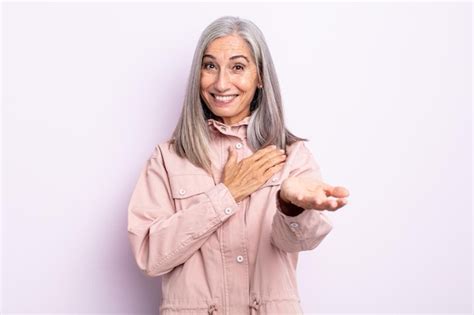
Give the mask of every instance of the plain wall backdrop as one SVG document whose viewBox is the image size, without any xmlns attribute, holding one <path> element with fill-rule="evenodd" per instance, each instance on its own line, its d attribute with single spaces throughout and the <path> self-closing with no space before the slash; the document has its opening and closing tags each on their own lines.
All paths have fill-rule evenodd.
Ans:
<svg viewBox="0 0 474 315">
<path fill-rule="evenodd" d="M 350 191 L 349 204 L 336 212 L 327 212 L 335 227 L 316 250 L 301 253 L 298 268 L 299 289 L 305 313 L 471 313 L 472 297 L 471 73 L 471 3 L 152 3 L 3 3 L 2 97 L 2 307 L 3 313 L 106 313 L 157 314 L 160 300 L 160 278 L 147 278 L 135 264 L 127 237 L 127 205 L 140 171 L 155 146 L 170 137 L 179 116 L 195 47 L 203 28 L 220 16 L 233 15 L 252 20 L 261 28 L 269 45 L 280 80 L 288 128 L 296 134 L 311 139 L 309 146 L 321 167 L 323 177 L 329 184 L 346 186 Z"/>
</svg>

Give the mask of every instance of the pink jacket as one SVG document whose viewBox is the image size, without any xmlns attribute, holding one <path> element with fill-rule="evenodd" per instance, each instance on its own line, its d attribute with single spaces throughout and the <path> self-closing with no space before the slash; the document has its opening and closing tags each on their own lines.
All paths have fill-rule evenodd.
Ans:
<svg viewBox="0 0 474 315">
<path fill-rule="evenodd" d="M 170 150 L 167 142 L 157 145 L 142 170 L 130 200 L 128 211 L 128 233 L 134 257 L 140 270 L 150 277 L 162 276 L 162 295 L 160 314 L 302 314 L 296 280 L 296 271 L 298 252 L 316 248 L 332 228 L 331 221 L 319 210 L 306 210 L 293 218 L 282 213 L 276 195 L 284 178 L 295 176 L 311 176 L 321 179 L 319 167 L 302 140 L 287 146 L 287 159 L 284 167 L 250 196 L 237 204 L 225 185 L 219 181 L 228 156 L 227 146 L 232 145 L 238 150 L 238 160 L 253 154 L 246 143 L 246 130 L 250 115 L 239 122 L 230 126 L 213 119 L 207 120 L 212 136 L 211 158 L 218 167 L 212 177 L 186 160 L 179 157 Z"/>
</svg>

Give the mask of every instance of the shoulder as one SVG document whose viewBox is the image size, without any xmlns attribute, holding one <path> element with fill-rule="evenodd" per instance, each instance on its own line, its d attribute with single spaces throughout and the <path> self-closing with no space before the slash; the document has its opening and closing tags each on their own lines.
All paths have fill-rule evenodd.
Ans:
<svg viewBox="0 0 474 315">
<path fill-rule="evenodd" d="M 167 156 L 171 154 L 172 154 L 173 148 L 172 150 L 171 140 L 169 140 L 164 142 L 163 142 L 155 144 L 155 145 L 152 151 L 152 157 L 158 157 Z"/>
<path fill-rule="evenodd" d="M 172 140 L 168 140 L 160 143 L 156 143 L 151 151 L 150 156 L 150 158 L 159 158 L 161 159 L 174 157 L 172 156 L 178 157 L 178 155 L 176 154 L 172 144 Z"/>
<path fill-rule="evenodd" d="M 290 176 L 302 175 L 305 174 L 309 175 L 313 175 L 319 178 L 321 177 L 320 167 L 319 164 L 314 157 L 313 153 L 310 151 L 309 146 L 305 141 L 297 141 L 287 147 L 287 160 L 289 164 L 290 172 Z"/>
<path fill-rule="evenodd" d="M 312 154 L 309 148 L 308 149 L 308 144 L 305 143 L 306 141 L 299 140 L 294 142 L 290 145 L 286 145 L 286 153 L 288 157 L 287 159 L 288 161 L 297 162 L 297 160 L 301 160 L 303 158 L 312 157 Z"/>
</svg>

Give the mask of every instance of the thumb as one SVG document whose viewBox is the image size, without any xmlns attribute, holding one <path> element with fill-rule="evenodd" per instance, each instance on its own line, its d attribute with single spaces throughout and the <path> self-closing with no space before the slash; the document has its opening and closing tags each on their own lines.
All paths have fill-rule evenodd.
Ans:
<svg viewBox="0 0 474 315">
<path fill-rule="evenodd" d="M 228 159 L 226 163 L 226 166 L 235 164 L 237 159 L 236 154 L 232 146 L 230 145 L 228 148 L 229 156 L 228 154 Z"/>
</svg>

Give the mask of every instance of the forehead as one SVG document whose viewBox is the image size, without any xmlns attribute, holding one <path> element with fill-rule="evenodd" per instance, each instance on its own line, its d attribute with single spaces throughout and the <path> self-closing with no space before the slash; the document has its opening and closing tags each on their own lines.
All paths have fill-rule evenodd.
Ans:
<svg viewBox="0 0 474 315">
<path fill-rule="evenodd" d="M 228 35 L 214 40 L 208 45 L 206 49 L 205 54 L 210 54 L 217 58 L 223 58 L 227 59 L 233 55 L 246 55 L 249 59 L 253 59 L 250 48 L 245 40 L 239 36 L 233 35 Z"/>
</svg>

